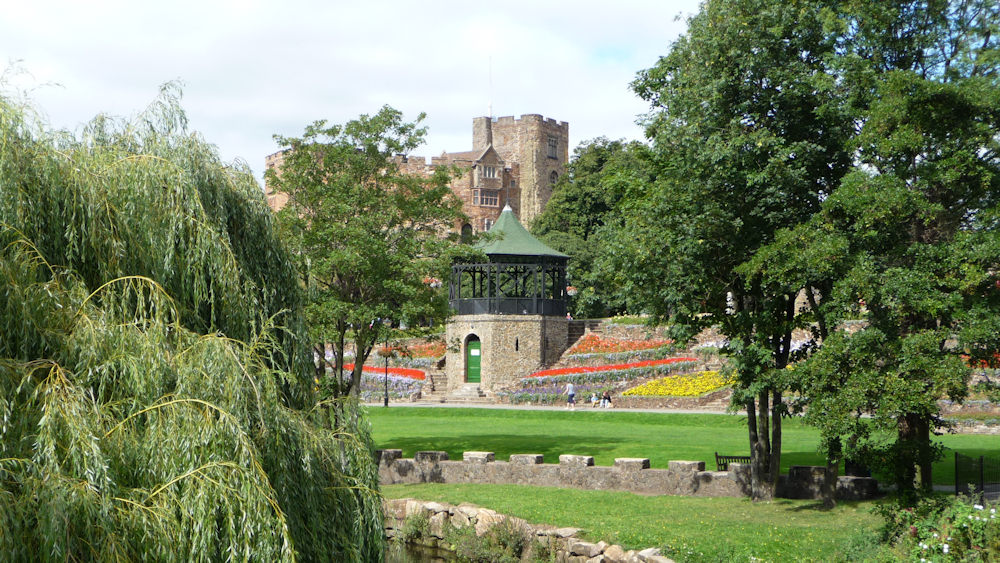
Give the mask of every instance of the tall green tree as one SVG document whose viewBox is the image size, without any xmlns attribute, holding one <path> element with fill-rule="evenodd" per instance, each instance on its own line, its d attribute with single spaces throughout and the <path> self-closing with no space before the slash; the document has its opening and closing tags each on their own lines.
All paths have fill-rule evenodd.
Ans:
<svg viewBox="0 0 1000 563">
<path fill-rule="evenodd" d="M 997 27 L 1000 23 L 1000 3 L 990 1 L 925 3 L 907 2 L 848 5 L 838 14 L 844 30 L 840 58 L 858 130 L 847 145 L 857 165 L 811 221 L 781 234 L 745 268 L 777 287 L 818 289 L 810 307 L 817 322 L 815 353 L 796 370 L 795 385 L 803 395 L 806 420 L 822 429 L 825 441 L 835 448 L 846 440 L 849 454 L 862 459 L 890 480 L 908 501 L 921 489 L 931 490 L 931 464 L 942 455 L 930 436 L 941 424 L 939 398 L 964 399 L 971 370 L 962 355 L 974 362 L 992 362 L 1000 344 L 1000 314 L 995 275 L 998 270 L 997 194 L 1000 187 L 1000 93 Z M 831 330 L 852 319 L 864 321 L 858 331 Z"/>
<path fill-rule="evenodd" d="M 606 223 L 619 221 L 618 203 L 629 193 L 638 192 L 651 183 L 655 176 L 648 145 L 638 142 L 612 141 L 602 137 L 581 143 L 576 149 L 565 173 L 556 185 L 543 213 L 536 218 L 531 231 L 547 244 L 572 256 L 568 271 L 569 283 L 580 291 L 571 304 L 573 316 L 584 318 L 602 317 L 629 312 L 629 296 L 620 291 L 610 274 L 603 270 L 604 241 L 602 231 Z"/>
<path fill-rule="evenodd" d="M 0 415 L 0 552 L 4 561 L 379 561 L 383 548 L 377 469 L 364 421 L 348 403 L 341 406 L 340 426 L 331 429 L 316 407 L 307 345 L 302 338 L 302 304 L 295 268 L 275 232 L 273 217 L 251 172 L 244 165 L 223 166 L 214 148 L 187 129 L 176 86 L 168 84 L 154 104 L 130 121 L 101 115 L 77 134 L 49 130 L 23 96 L 0 94 Z"/>
<path fill-rule="evenodd" d="M 625 219 L 611 248 L 611 262 L 623 287 L 662 319 L 671 319 L 683 339 L 712 324 L 729 340 L 725 349 L 736 376 L 732 407 L 747 409 L 749 447 L 752 459 L 752 496 L 760 500 L 774 496 L 781 454 L 781 417 L 786 414 L 787 366 L 792 358 L 792 331 L 803 323 L 795 314 L 796 291 L 764 285 L 737 269 L 761 248 L 773 242 L 776 232 L 810 219 L 850 167 L 850 156 L 843 145 L 852 127 L 839 94 L 839 80 L 827 63 L 836 53 L 837 38 L 827 25 L 829 4 L 814 1 L 708 0 L 688 22 L 688 29 L 654 67 L 641 72 L 631 87 L 653 107 L 646 119 L 646 135 L 652 140 L 659 179 L 645 192 L 623 203 Z"/>
<path fill-rule="evenodd" d="M 445 235 L 462 217 L 461 202 L 449 188 L 450 170 L 438 167 L 429 178 L 401 171 L 398 155 L 406 155 L 423 143 L 427 129 L 419 126 L 425 115 L 408 124 L 400 112 L 386 106 L 373 116 L 364 115 L 344 125 L 329 126 L 322 120 L 308 127 L 301 138 L 275 137 L 280 145 L 287 148 L 279 174 L 268 170 L 267 181 L 276 190 L 290 196 L 287 204 L 278 215 L 282 230 L 293 250 L 302 284 L 306 289 L 306 316 L 317 377 L 322 379 L 330 367 L 335 375 L 335 395 L 358 395 L 363 365 L 376 344 L 388 335 L 388 323 L 404 321 L 414 327 L 428 319 L 443 320 L 450 314 L 445 292 L 427 283 L 428 278 L 446 279 L 453 252 L 460 252 L 455 235 Z M 355 355 L 353 372 L 348 380 L 342 376 L 348 340 L 352 340 Z M 327 344 L 332 345 L 332 359 L 326 356 Z"/>
</svg>

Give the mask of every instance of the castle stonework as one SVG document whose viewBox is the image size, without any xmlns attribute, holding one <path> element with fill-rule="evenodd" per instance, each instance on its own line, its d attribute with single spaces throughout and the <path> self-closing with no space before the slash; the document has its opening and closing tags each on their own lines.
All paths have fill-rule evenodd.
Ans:
<svg viewBox="0 0 1000 563">
<path fill-rule="evenodd" d="M 403 172 L 430 177 L 439 166 L 454 166 L 462 172 L 451 183 L 451 190 L 463 201 L 463 211 L 468 217 L 468 223 L 454 225 L 457 230 L 470 233 L 488 231 L 498 219 L 505 205 L 509 205 L 524 224 L 529 225 L 543 210 L 552 192 L 552 187 L 565 172 L 569 153 L 569 124 L 535 114 L 527 114 L 518 119 L 511 116 L 497 118 L 481 117 L 473 119 L 473 149 L 465 152 L 446 152 L 429 160 L 419 156 L 399 156 L 397 162 Z M 268 204 L 275 210 L 281 209 L 288 201 L 287 195 L 265 188 Z M 285 155 L 283 151 L 265 157 L 265 167 L 279 173 Z"/>
</svg>

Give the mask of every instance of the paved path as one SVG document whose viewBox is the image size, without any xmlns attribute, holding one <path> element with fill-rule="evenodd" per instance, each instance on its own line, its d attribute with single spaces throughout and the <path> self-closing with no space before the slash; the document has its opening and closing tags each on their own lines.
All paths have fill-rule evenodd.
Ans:
<svg viewBox="0 0 1000 563">
<path fill-rule="evenodd" d="M 566 411 L 565 407 L 559 406 L 546 406 L 472 403 L 468 404 L 456 403 L 406 402 L 390 403 L 390 408 L 467 408 L 548 411 Z M 715 410 L 652 408 L 602 409 L 587 406 L 578 406 L 575 410 L 576 412 L 631 413 L 658 413 L 681 414 L 704 414 L 727 415 L 725 411 Z M 384 407 L 382 402 L 363 403 L 369 408 Z M 746 411 L 740 411 L 736 415 L 746 416 Z"/>
</svg>

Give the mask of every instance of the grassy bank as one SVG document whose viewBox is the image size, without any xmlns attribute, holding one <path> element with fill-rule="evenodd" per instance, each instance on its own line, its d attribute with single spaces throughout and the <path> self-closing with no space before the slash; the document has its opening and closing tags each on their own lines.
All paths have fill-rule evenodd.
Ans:
<svg viewBox="0 0 1000 563">
<path fill-rule="evenodd" d="M 446 450 L 451 459 L 460 459 L 464 451 L 493 451 L 498 459 L 506 460 L 511 454 L 524 453 L 544 454 L 545 463 L 557 463 L 560 454 L 592 455 L 597 465 L 613 465 L 614 459 L 621 457 L 648 457 L 653 468 L 666 468 L 669 460 L 705 460 L 707 469 L 715 470 L 714 453 L 744 455 L 748 448 L 744 416 L 640 413 L 580 407 L 576 412 L 504 409 L 392 408 L 369 407 L 375 441 L 379 448 L 400 448 L 406 458 L 421 450 Z M 993 436 L 973 435 L 945 435 L 937 438 L 947 447 L 945 459 L 934 467 L 935 484 L 954 484 L 954 450 L 968 455 L 1000 457 L 1000 440 Z M 792 465 L 816 465 L 826 463 L 818 450 L 819 433 L 794 418 L 784 421 L 782 472 Z"/>
<path fill-rule="evenodd" d="M 676 560 L 694 562 L 748 560 L 750 556 L 766 561 L 834 561 L 855 538 L 870 537 L 879 520 L 871 511 L 872 503 L 843 503 L 834 511 L 821 511 L 816 502 L 783 500 L 755 504 L 745 499 L 642 496 L 624 492 L 609 492 L 506 485 L 426 485 L 384 486 L 383 491 L 388 498 L 413 498 L 457 504 L 468 502 L 539 523 L 582 528 L 590 540 L 617 543 L 627 548 L 659 547 Z"/>
</svg>

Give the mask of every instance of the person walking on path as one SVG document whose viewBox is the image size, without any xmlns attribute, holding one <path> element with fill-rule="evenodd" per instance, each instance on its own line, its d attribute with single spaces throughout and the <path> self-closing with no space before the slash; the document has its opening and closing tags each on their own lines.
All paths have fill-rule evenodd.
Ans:
<svg viewBox="0 0 1000 563">
<path fill-rule="evenodd" d="M 566 388 L 563 394 L 568 395 L 567 402 L 566 410 L 575 410 L 575 386 L 571 382 L 567 382 Z"/>
</svg>

